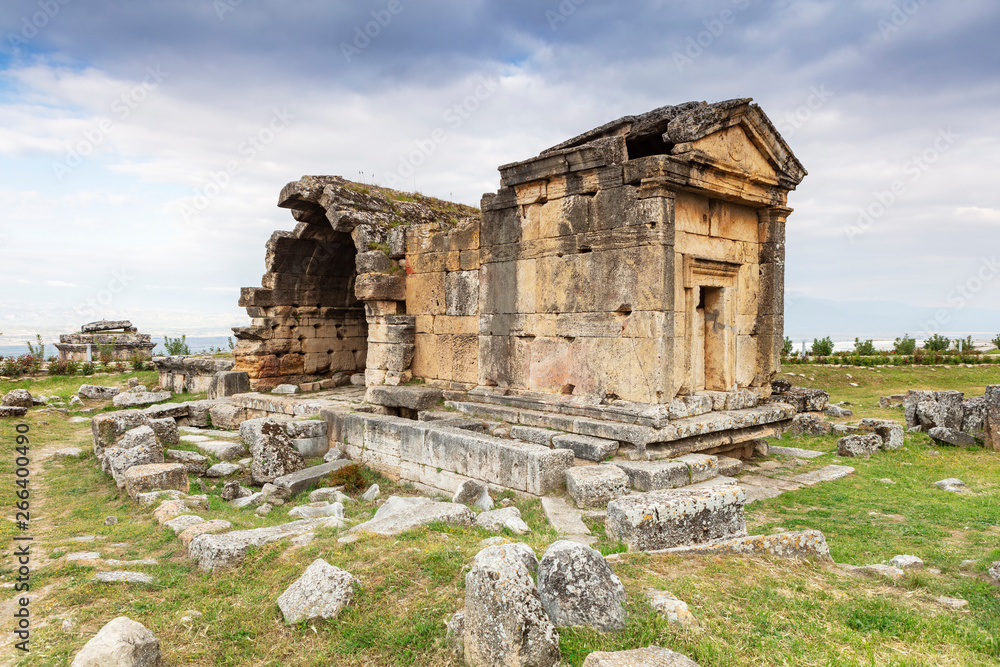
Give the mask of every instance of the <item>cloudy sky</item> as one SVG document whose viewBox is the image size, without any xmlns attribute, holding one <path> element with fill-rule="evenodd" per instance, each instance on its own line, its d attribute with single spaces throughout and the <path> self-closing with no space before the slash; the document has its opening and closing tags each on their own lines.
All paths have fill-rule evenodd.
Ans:
<svg viewBox="0 0 1000 667">
<path fill-rule="evenodd" d="M 770 116 L 810 173 L 790 199 L 786 277 L 789 294 L 789 330 L 810 333 L 824 298 L 841 302 L 846 331 L 868 334 L 866 320 L 885 300 L 904 304 L 898 330 L 920 333 L 930 314 L 943 307 L 945 331 L 977 312 L 1000 323 L 1000 189 L 997 184 L 1000 155 L 1000 5 L 993 0 L 711 1 L 493 0 L 380 0 L 368 1 L 178 0 L 160 3 L 111 0 L 4 0 L 0 13 L 0 331 L 57 333 L 92 319 L 128 317 L 150 333 L 212 333 L 247 322 L 237 302 L 239 287 L 260 284 L 264 245 L 272 230 L 292 228 L 291 216 L 274 205 L 280 187 L 304 174 L 337 174 L 477 205 L 481 194 L 498 188 L 497 165 L 526 158 L 570 136 L 620 116 L 685 101 L 753 97 Z M 430 139 L 439 127 L 445 140 Z"/>
</svg>

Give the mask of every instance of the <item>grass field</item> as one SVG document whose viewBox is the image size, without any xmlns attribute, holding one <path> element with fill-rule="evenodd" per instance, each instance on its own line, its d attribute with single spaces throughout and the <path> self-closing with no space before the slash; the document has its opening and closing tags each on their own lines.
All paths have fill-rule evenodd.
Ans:
<svg viewBox="0 0 1000 667">
<path fill-rule="evenodd" d="M 985 568 L 1000 557 L 1000 453 L 937 447 L 923 434 L 907 434 L 905 449 L 862 460 L 837 459 L 835 438 L 785 437 L 780 444 L 825 451 L 816 464 L 839 462 L 856 467 L 856 473 L 841 480 L 800 489 L 747 507 L 751 534 L 811 528 L 825 532 L 835 562 L 859 565 L 883 562 L 898 554 L 916 554 L 941 574 L 918 570 L 899 582 L 855 577 L 827 562 L 770 558 L 625 555 L 613 565 L 629 596 L 629 623 L 623 632 L 603 634 L 579 629 L 559 630 L 565 664 L 579 666 L 589 652 L 659 644 L 684 653 L 703 665 L 995 665 L 1000 663 L 1000 589 L 987 581 Z M 464 604 L 464 576 L 482 540 L 491 535 L 483 530 L 433 526 L 391 538 L 366 536 L 351 544 L 339 544 L 333 529 L 302 548 L 276 543 L 257 550 L 238 571 L 198 572 L 171 531 L 154 524 L 149 508 L 135 508 L 95 463 L 88 424 L 70 424 L 64 414 L 32 411 L 24 421 L 30 426 L 34 452 L 53 446 L 79 446 L 87 453 L 80 459 L 48 459 L 34 479 L 32 531 L 37 540 L 33 579 L 33 652 L 16 665 L 64 665 L 106 621 L 123 614 L 146 625 L 157 635 L 170 665 L 460 665 L 445 643 L 445 621 Z M 987 384 L 1000 384 L 1000 368 L 928 367 L 877 369 L 798 367 L 794 384 L 829 389 L 834 401 L 849 401 L 857 416 L 901 417 L 901 411 L 878 409 L 878 396 L 914 389 L 958 389 L 979 396 Z M 363 582 L 351 606 L 334 621 L 284 626 L 275 599 L 317 557 L 350 571 Z M 88 550 L 119 560 L 157 557 L 158 565 L 133 568 L 154 575 L 155 585 L 94 583 L 94 567 L 65 562 L 64 553 Z M 643 599 L 648 588 L 666 589 L 687 602 L 699 626 L 683 630 L 654 615 Z M 211 488 L 211 516 L 229 519 L 238 529 L 287 522 L 288 504 L 263 517 L 229 508 Z M 556 537 L 535 499 L 515 500 L 533 533 L 520 538 L 541 554 Z M 10 507 L 13 460 L 13 422 L 0 423 L 0 497 Z M 946 476 L 963 479 L 973 493 L 956 496 L 931 485 Z M 360 521 L 372 515 L 377 504 L 360 502 L 347 506 L 348 517 Z M 365 472 L 388 495 L 417 493 Z M 940 596 L 966 599 L 969 606 L 955 611 L 935 601 Z M 42 382 L 28 388 L 46 396 L 61 391 Z M 84 534 L 103 538 L 85 544 L 70 541 Z M 9 558 L 2 563 L 6 582 L 13 572 Z M 65 618 L 76 620 L 69 632 L 60 628 Z M 189 609 L 203 614 L 182 624 Z M 118 517 L 117 525 L 103 525 L 109 514 Z M 307 502 L 302 493 L 290 505 Z M 78 378 L 64 388 L 76 390 Z M 0 616 L 10 622 L 6 606 Z"/>
</svg>

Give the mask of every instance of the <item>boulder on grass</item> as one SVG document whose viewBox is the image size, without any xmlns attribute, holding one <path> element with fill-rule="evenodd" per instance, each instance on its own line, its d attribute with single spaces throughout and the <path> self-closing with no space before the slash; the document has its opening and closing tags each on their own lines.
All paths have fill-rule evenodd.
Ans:
<svg viewBox="0 0 1000 667">
<path fill-rule="evenodd" d="M 187 472 L 183 464 L 177 463 L 159 463 L 161 464 L 140 465 L 129 468 L 125 473 L 125 486 L 130 498 L 135 499 L 138 494 L 158 489 L 162 490 L 173 489 L 186 493 L 190 490 Z"/>
<path fill-rule="evenodd" d="M 123 616 L 108 622 L 83 648 L 73 660 L 71 667 L 158 667 L 162 666 L 159 642 L 150 630 L 141 624 Z"/>
<path fill-rule="evenodd" d="M 845 457 L 867 457 L 880 450 L 883 445 L 883 439 L 877 434 L 872 433 L 864 435 L 850 435 L 838 440 L 838 455 Z"/>
<path fill-rule="evenodd" d="M 625 604 L 626 598 L 624 587 L 600 552 L 578 543 L 566 540 L 559 540 L 550 545 L 539 563 L 537 588 L 543 605 L 550 619 L 558 627 L 585 626 L 602 631 L 621 630 L 626 624 Z"/>
<path fill-rule="evenodd" d="M 465 661 L 470 665 L 494 665 L 534 667 L 555 667 L 561 660 L 558 634 L 543 606 L 532 577 L 532 569 L 524 562 L 526 548 L 522 545 L 506 544 L 489 547 L 479 553 L 465 579 L 465 617 L 463 643 Z"/>
<path fill-rule="evenodd" d="M 596 651 L 589 654 L 582 667 L 699 667 L 697 663 L 683 655 L 665 648 L 650 646 L 644 648 L 613 652 L 602 652 Z"/>
<path fill-rule="evenodd" d="M 0 402 L 3 406 L 29 408 L 34 406 L 34 401 L 32 395 L 25 389 L 15 389 L 5 394 Z"/>
<path fill-rule="evenodd" d="M 967 447 L 975 445 L 976 441 L 975 437 L 971 435 L 952 428 L 940 427 L 933 427 L 928 432 L 928 436 L 939 444 L 943 444 L 961 447 Z"/>
<path fill-rule="evenodd" d="M 331 565 L 322 559 L 316 559 L 305 571 L 302 576 L 287 588 L 278 599 L 278 605 L 287 624 L 292 624 L 304 621 L 335 618 L 353 600 L 355 584 L 360 584 L 359 580 L 348 572 Z"/>
</svg>

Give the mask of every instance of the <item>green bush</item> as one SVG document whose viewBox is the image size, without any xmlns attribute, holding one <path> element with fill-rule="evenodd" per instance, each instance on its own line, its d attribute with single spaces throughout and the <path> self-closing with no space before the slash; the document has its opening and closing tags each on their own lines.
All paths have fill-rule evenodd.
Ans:
<svg viewBox="0 0 1000 667">
<path fill-rule="evenodd" d="M 928 351 L 937 352 L 945 351 L 949 349 L 951 343 L 950 339 L 939 334 L 934 334 L 924 342 L 923 349 Z"/>
<path fill-rule="evenodd" d="M 964 339 L 957 339 L 953 341 L 953 347 L 958 352 L 960 344 L 962 353 L 972 353 L 975 348 L 975 344 L 970 334 Z"/>
<path fill-rule="evenodd" d="M 86 362 L 80 365 L 79 370 L 80 374 L 86 376 L 93 375 L 96 370 L 95 364 L 91 362 Z"/>
<path fill-rule="evenodd" d="M 811 349 L 811 354 L 814 356 L 828 356 L 833 353 L 834 348 L 834 344 L 830 337 L 819 340 L 820 339 L 814 339 Z"/>
<path fill-rule="evenodd" d="M 787 356 L 791 354 L 793 350 L 793 341 L 789 337 L 785 337 L 782 350 L 782 355 Z"/>
<path fill-rule="evenodd" d="M 190 355 L 191 353 L 186 341 L 186 335 L 182 335 L 181 337 L 172 339 L 168 336 L 164 336 L 164 346 L 168 355 L 172 356 L 181 355 Z"/>
<path fill-rule="evenodd" d="M 862 356 L 873 356 L 877 354 L 875 347 L 872 340 L 860 341 L 857 337 L 855 340 L 854 354 Z"/>
<path fill-rule="evenodd" d="M 992 341 L 993 345 L 1000 349 L 1000 334 L 998 334 Z"/>
<path fill-rule="evenodd" d="M 908 336 L 908 334 L 904 334 L 903 338 L 899 338 L 895 339 L 894 350 L 896 354 L 907 355 L 913 355 L 916 349 L 916 340 Z"/>
</svg>

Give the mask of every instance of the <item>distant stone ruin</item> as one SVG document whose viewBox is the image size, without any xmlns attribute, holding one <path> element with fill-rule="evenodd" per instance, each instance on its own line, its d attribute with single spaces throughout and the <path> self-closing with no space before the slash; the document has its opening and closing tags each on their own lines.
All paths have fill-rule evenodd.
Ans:
<svg viewBox="0 0 1000 667">
<path fill-rule="evenodd" d="M 692 102 L 619 119 L 542 152 L 538 157 L 500 167 L 501 189 L 482 198 L 481 210 L 330 176 L 307 176 L 284 187 L 278 201 L 298 222 L 293 232 L 277 231 L 268 242 L 262 288 L 243 288 L 240 301 L 252 318 L 252 326 L 236 329 L 235 370 L 248 373 L 253 390 L 364 372 L 370 401 L 397 415 L 409 416 L 411 400 L 377 387 L 418 383 L 451 401 L 565 415 L 561 429 L 631 443 L 636 458 L 701 451 L 750 455 L 752 440 L 783 431 L 794 412 L 784 405 L 768 404 L 783 342 L 784 229 L 788 215 L 787 196 L 807 173 L 763 112 L 747 98 L 711 104 Z M 617 424 L 611 431 L 574 426 L 573 416 Z"/>
<path fill-rule="evenodd" d="M 61 361 L 99 361 L 102 353 L 109 354 L 111 360 L 126 361 L 138 354 L 148 359 L 156 344 L 151 342 L 150 334 L 140 334 L 130 321 L 112 321 L 102 320 L 82 325 L 80 333 L 60 335 L 60 342 L 55 345 L 59 352 Z"/>
</svg>

